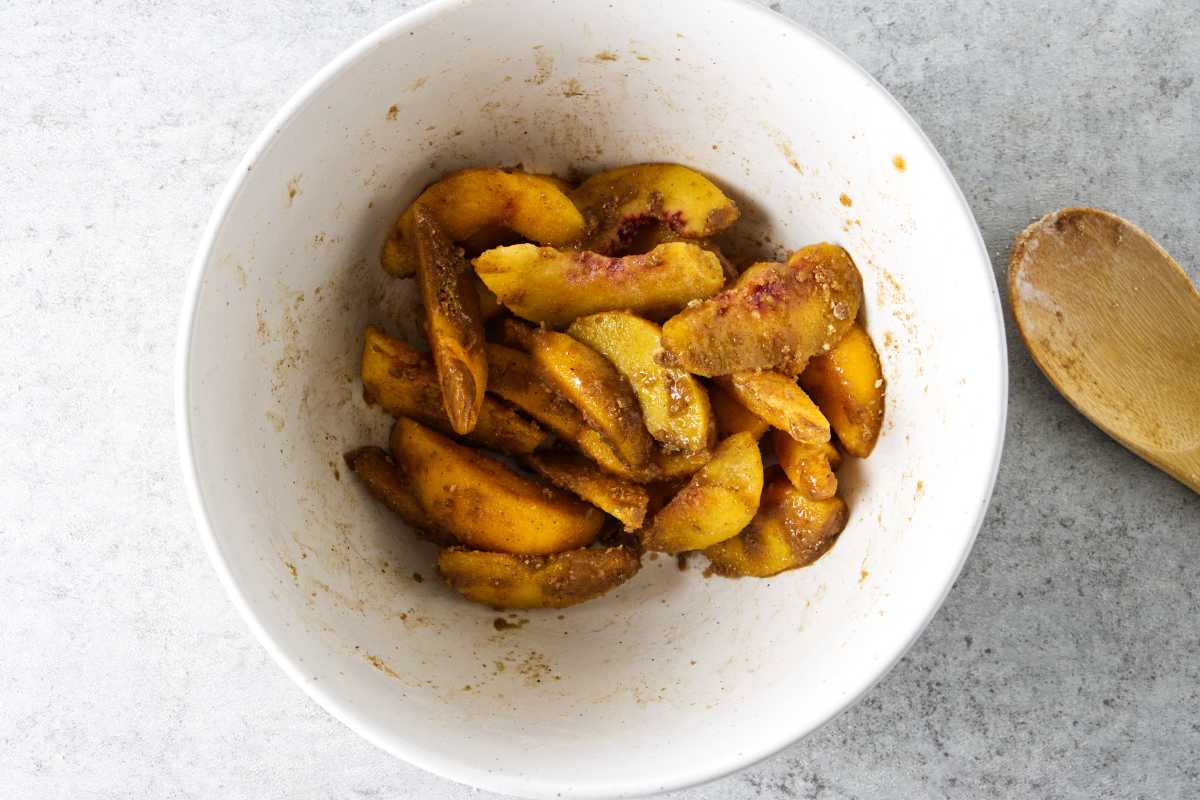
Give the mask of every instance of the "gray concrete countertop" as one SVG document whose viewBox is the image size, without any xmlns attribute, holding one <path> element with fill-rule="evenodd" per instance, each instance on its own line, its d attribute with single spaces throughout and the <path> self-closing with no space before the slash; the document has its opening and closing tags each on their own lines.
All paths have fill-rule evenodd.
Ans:
<svg viewBox="0 0 1200 800">
<path fill-rule="evenodd" d="M 0 443 L 0 798 L 464 798 L 484 795 L 423 773 L 378 751 L 320 710 L 275 666 L 241 622 L 204 557 L 183 493 L 172 426 L 173 343 L 186 270 L 217 193 L 252 138 L 290 94 L 333 55 L 416 2 L 104 2 L 11 0 L 0 7 Z M 1010 325 L 1011 388 L 1007 446 L 992 507 L 962 576 L 924 637 L 864 701 L 816 734 L 761 765 L 674 798 L 1176 798 L 1200 796 L 1200 498 L 1126 452 L 1075 413 L 1034 367 Z M 1200 259 L 1200 7 L 1194 0 L 1035 1 L 810 0 L 770 4 L 823 34 L 873 73 L 915 116 L 948 162 L 976 213 L 1001 281 L 1013 235 L 1044 211 L 1078 203 L 1111 208 L 1151 232 L 1196 279 Z"/>
</svg>

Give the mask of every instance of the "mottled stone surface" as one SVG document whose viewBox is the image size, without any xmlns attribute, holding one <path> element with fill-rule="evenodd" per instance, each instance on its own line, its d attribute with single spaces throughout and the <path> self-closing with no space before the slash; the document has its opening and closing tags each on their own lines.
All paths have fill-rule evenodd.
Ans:
<svg viewBox="0 0 1200 800">
<path fill-rule="evenodd" d="M 428 775 L 380 753 L 320 710 L 274 666 L 243 625 L 205 560 L 182 493 L 172 428 L 172 350 L 185 270 L 219 188 L 257 131 L 299 84 L 345 46 L 415 2 L 11 2 L 0 5 L 0 270 L 0 443 L 0 796 L 7 798 L 463 798 L 483 795 Z M 812 737 L 752 769 L 677 798 L 1177 798 L 1200 796 L 1200 498 L 1125 452 L 1070 409 L 1034 367 L 1010 327 L 1011 399 L 1007 447 L 992 508 L 964 573 L 925 636 L 861 704 Z M 940 148 L 976 212 L 1000 278 L 1013 235 L 1041 212 L 1066 205 L 1099 204 L 1134 220 L 1162 242 L 1196 278 L 1200 255 L 1200 7 L 1192 0 L 964 2 L 811 0 L 770 4 L 841 46 L 898 96 Z"/>
</svg>

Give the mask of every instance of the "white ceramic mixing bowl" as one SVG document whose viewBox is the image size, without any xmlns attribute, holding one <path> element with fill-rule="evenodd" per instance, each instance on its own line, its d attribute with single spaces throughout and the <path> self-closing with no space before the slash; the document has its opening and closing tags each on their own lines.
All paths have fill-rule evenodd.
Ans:
<svg viewBox="0 0 1200 800">
<path fill-rule="evenodd" d="M 287 672 L 326 709 L 380 747 L 414 764 L 464 783 L 516 795 L 602 797 L 648 793 L 712 779 L 777 751 L 842 711 L 888 670 L 934 614 L 964 562 L 987 505 L 1002 443 L 1007 369 L 1000 308 L 990 266 L 971 213 L 943 163 L 911 119 L 871 78 L 822 40 L 759 6 L 734 0 L 611 0 L 602 4 L 545 0 L 444 0 L 406 15 L 357 44 L 304 86 L 258 138 L 221 198 L 204 238 L 188 288 L 179 346 L 178 417 L 185 476 L 203 537 L 228 591 L 260 640 Z M 523 627 L 496 629 L 497 612 L 465 602 L 435 579 L 433 546 L 417 542 L 346 473 L 340 455 L 358 444 L 385 444 L 390 419 L 363 404 L 355 374 L 366 322 L 414 336 L 416 312 L 412 286 L 381 274 L 376 256 L 387 227 L 423 185 L 449 170 L 474 165 L 514 165 L 563 174 L 643 161 L 676 161 L 704 170 L 739 201 L 744 246 L 767 254 L 825 239 L 848 247 L 864 274 L 866 318 L 889 380 L 886 424 L 873 457 L 842 469 L 851 522 L 833 550 L 813 567 L 766 580 L 704 579 L 699 567 L 680 572 L 672 558 L 648 561 L 636 579 L 605 597 L 565 612 L 522 613 Z"/>
</svg>

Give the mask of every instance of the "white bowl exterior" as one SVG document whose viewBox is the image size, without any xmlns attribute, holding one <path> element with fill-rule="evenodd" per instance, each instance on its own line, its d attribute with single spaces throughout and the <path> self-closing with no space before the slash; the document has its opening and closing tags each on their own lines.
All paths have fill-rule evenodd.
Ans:
<svg viewBox="0 0 1200 800">
<path fill-rule="evenodd" d="M 476 786 L 525 796 L 615 796 L 666 790 L 720 775 L 773 752 L 836 714 L 881 676 L 923 628 L 960 570 L 991 492 L 1003 428 L 1006 374 L 1000 311 L 991 270 L 969 210 L 944 166 L 915 125 L 871 79 L 821 40 L 754 5 L 733 2 L 615 0 L 604 4 L 481 0 L 435 3 L 392 24 L 358 45 L 306 87 L 261 139 L 218 210 L 199 261 L 181 338 L 180 423 L 188 481 L 217 568 L 258 635 L 293 676 L 329 710 L 382 747 L 427 769 Z M 849 462 L 841 478 L 852 519 L 836 547 L 813 567 L 763 581 L 707 579 L 667 558 L 648 562 L 634 581 L 598 601 L 561 612 L 525 613 L 523 628 L 497 631 L 494 611 L 465 603 L 434 578 L 434 548 L 417 542 L 345 472 L 340 455 L 353 446 L 385 443 L 390 419 L 363 404 L 355 376 L 365 322 L 416 335 L 415 302 L 408 282 L 389 279 L 378 268 L 377 249 L 390 222 L 422 186 L 446 171 L 467 166 L 518 163 L 537 171 L 589 170 L 641 161 L 674 161 L 700 168 L 739 199 L 746 242 L 769 254 L 824 239 L 845 245 L 864 273 L 867 325 L 880 348 L 889 390 L 884 435 L 870 460 Z"/>
</svg>

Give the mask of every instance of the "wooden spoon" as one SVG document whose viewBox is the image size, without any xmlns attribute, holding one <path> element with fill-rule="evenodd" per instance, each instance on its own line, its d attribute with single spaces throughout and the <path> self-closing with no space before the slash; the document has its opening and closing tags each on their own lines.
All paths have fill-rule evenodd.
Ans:
<svg viewBox="0 0 1200 800">
<path fill-rule="evenodd" d="M 1148 235 L 1122 218 L 1092 208 L 1070 208 L 1048 214 L 1016 237 L 1009 268 L 1009 292 L 1015 319 L 1034 360 L 1049 380 L 1081 413 L 1128 449 L 1200 493 L 1200 294 L 1179 265 Z"/>
</svg>

